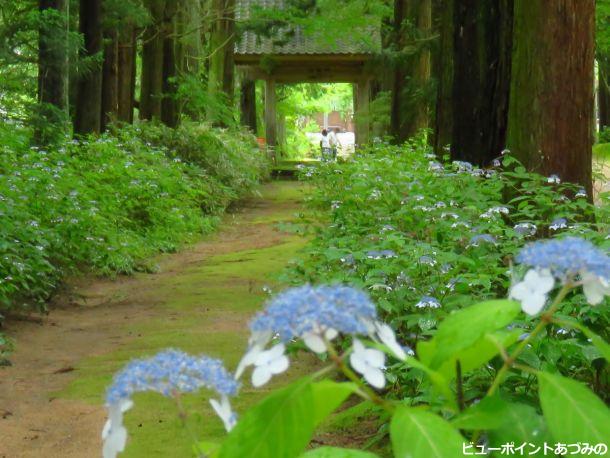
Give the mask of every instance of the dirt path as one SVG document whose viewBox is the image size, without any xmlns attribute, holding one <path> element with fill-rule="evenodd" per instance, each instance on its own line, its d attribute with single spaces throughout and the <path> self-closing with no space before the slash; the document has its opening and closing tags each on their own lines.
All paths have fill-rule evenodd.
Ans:
<svg viewBox="0 0 610 458">
<path fill-rule="evenodd" d="M 290 220 L 298 209 L 302 192 L 299 183 L 277 182 L 263 186 L 261 197 L 246 202 L 243 208 L 225 218 L 220 230 L 215 236 L 178 254 L 162 257 L 159 261 L 161 272 L 157 274 L 142 274 L 116 280 L 80 280 L 77 299 L 61 300 L 41 325 L 33 323 L 11 323 L 7 332 L 18 340 L 12 367 L 0 368 L 0 457 L 100 457 L 100 433 L 105 417 L 103 393 L 113 374 L 131 358 L 145 356 L 170 346 L 194 353 L 204 352 L 223 359 L 233 369 L 245 345 L 247 320 L 265 299 L 264 285 L 276 286 L 274 278 L 304 243 L 302 238 L 277 230 L 277 222 Z M 136 407 L 125 417 L 131 434 L 125 456 L 190 456 L 190 445 L 177 419 L 171 402 L 154 394 L 136 396 Z M 210 413 L 203 394 L 187 398 L 187 409 L 194 412 L 189 421 L 194 429 L 213 439 L 222 433 L 221 425 Z M 237 411 L 261 396 L 245 387 L 237 404 Z M 177 438 L 184 437 L 183 448 L 176 449 Z M 299 366 L 291 369 L 294 375 L 300 372 Z"/>
</svg>

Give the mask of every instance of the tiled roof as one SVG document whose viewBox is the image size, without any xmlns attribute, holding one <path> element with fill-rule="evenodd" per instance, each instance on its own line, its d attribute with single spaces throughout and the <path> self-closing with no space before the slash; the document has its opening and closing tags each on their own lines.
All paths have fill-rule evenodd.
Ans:
<svg viewBox="0 0 610 458">
<path fill-rule="evenodd" d="M 300 26 L 296 26 L 292 31 L 293 33 L 279 44 L 277 38 L 262 37 L 251 31 L 245 31 L 238 39 L 235 45 L 235 54 L 242 55 L 337 55 L 372 54 L 371 47 L 357 40 L 343 39 L 338 39 L 331 42 L 304 32 Z M 284 0 L 236 0 L 236 22 L 243 22 L 250 18 L 251 11 L 254 5 L 267 9 L 284 9 Z M 378 36 L 377 30 L 372 30 L 372 36 Z"/>
</svg>

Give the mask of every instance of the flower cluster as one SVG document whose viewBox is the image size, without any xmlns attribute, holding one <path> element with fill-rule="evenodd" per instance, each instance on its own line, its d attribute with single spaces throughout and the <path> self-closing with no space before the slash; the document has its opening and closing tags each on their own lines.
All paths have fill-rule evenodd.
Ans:
<svg viewBox="0 0 610 458">
<path fill-rule="evenodd" d="M 123 399 L 130 399 L 135 392 L 152 391 L 168 396 L 172 396 L 176 393 L 183 393 L 194 392 L 204 387 L 212 389 L 221 394 L 232 396 L 238 392 L 238 384 L 224 367 L 222 361 L 204 356 L 191 356 L 183 352 L 175 350 L 166 350 L 148 359 L 135 360 L 130 362 L 124 369 L 115 376 L 113 383 L 108 389 L 106 398 L 107 404 L 113 404 Z"/>
<path fill-rule="evenodd" d="M 593 305 L 599 304 L 610 291 L 610 257 L 587 240 L 574 237 L 569 237 L 562 239 L 539 241 L 528 245 L 521 250 L 517 257 L 519 263 L 532 267 L 526 274 L 523 280 L 513 285 L 510 291 L 510 297 L 521 301 L 523 310 L 530 315 L 534 315 L 540 312 L 546 303 L 548 293 L 554 288 L 556 280 L 565 284 L 581 285 L 588 302 Z"/>
<path fill-rule="evenodd" d="M 222 361 L 204 356 L 191 356 L 178 350 L 166 350 L 148 359 L 134 360 L 115 376 L 113 383 L 107 390 L 106 399 L 109 416 L 101 435 L 104 441 L 103 452 L 104 458 L 111 458 L 124 450 L 127 437 L 127 432 L 122 422 L 124 412 L 132 407 L 131 397 L 135 392 L 153 391 L 168 396 L 174 396 L 180 393 L 194 392 L 202 388 L 215 390 L 221 397 L 220 401 L 212 399 L 210 403 L 223 422 L 228 431 L 236 424 L 236 417 L 229 404 L 228 397 L 236 394 L 239 387 L 238 383 L 224 367 Z"/>
<path fill-rule="evenodd" d="M 389 326 L 378 321 L 375 306 L 364 292 L 353 288 L 339 285 L 331 286 L 315 286 L 306 285 L 285 291 L 270 301 L 264 310 L 257 315 L 250 324 L 252 334 L 248 349 L 235 371 L 238 379 L 247 367 L 253 365 L 252 382 L 253 386 L 261 386 L 268 382 L 273 375 L 281 373 L 288 368 L 289 362 L 284 353 L 286 343 L 292 340 L 301 339 L 309 349 L 316 353 L 323 353 L 329 350 L 328 344 L 341 333 L 354 336 L 365 335 L 386 345 L 398 359 L 406 358 L 405 350 L 397 343 L 393 330 Z M 352 366 L 372 385 L 381 389 L 385 383 L 385 377 L 379 377 L 380 361 L 386 361 L 383 352 L 356 344 L 355 339 L 351 362 L 358 361 Z M 275 335 L 281 342 L 269 349 L 265 347 Z M 373 365 L 363 364 L 368 361 Z"/>
</svg>

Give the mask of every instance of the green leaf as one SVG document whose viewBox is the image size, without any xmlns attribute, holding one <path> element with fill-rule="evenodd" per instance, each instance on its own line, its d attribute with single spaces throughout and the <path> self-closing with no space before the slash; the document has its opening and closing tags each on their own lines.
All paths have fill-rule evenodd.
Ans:
<svg viewBox="0 0 610 458">
<path fill-rule="evenodd" d="M 292 458 L 301 454 L 311 439 L 316 426 L 351 394 L 354 388 L 353 384 L 327 381 L 312 383 L 309 377 L 300 380 L 280 390 L 273 392 L 245 414 L 224 441 L 219 453 L 220 458 L 228 458 L 256 456 L 258 458 Z"/>
<path fill-rule="evenodd" d="M 314 430 L 315 409 L 311 408 L 314 402 L 310 379 L 303 379 L 281 390 L 274 392 L 245 414 L 227 437 L 220 450 L 219 456 L 228 458 L 253 456 L 260 457 L 291 457 L 298 456 L 307 445 Z"/>
<path fill-rule="evenodd" d="M 565 377 L 544 372 L 538 372 L 540 400 L 544 416 L 549 429 L 555 440 L 568 443 L 585 442 L 594 443 L 607 442 L 610 438 L 610 411 L 604 403 L 582 383 Z"/>
<path fill-rule="evenodd" d="M 490 444 L 495 447 L 499 447 L 503 444 L 513 442 L 516 444 L 531 443 L 538 445 L 542 445 L 545 441 L 551 443 L 544 419 L 532 406 L 518 403 L 509 403 L 502 410 L 501 422 L 488 432 L 490 440 Z"/>
<path fill-rule="evenodd" d="M 601 337 L 584 325 L 572 319 L 567 318 L 565 319 L 557 320 L 557 323 L 561 324 L 578 329 L 589 338 L 592 344 L 598 349 L 600 353 L 606 360 L 610 362 L 610 345 Z"/>
<path fill-rule="evenodd" d="M 339 383 L 328 380 L 324 380 L 312 384 L 313 396 L 315 407 L 315 416 L 314 421 L 317 426 L 324 420 L 352 394 L 359 387 L 354 383 Z"/>
<path fill-rule="evenodd" d="M 451 421 L 451 424 L 458 429 L 471 430 L 484 430 L 498 428 L 504 423 L 506 413 L 509 408 L 509 403 L 498 396 L 484 397 L 480 402 L 471 406 Z"/>
<path fill-rule="evenodd" d="M 444 375 L 437 371 L 431 369 L 425 364 L 410 356 L 408 356 L 405 361 L 406 364 L 422 371 L 427 375 L 434 386 L 445 398 L 450 404 L 452 408 L 457 409 L 457 402 L 453 393 L 450 388 L 450 383 Z M 429 342 L 421 342 L 418 346 L 418 353 L 421 344 L 426 344 Z"/>
<path fill-rule="evenodd" d="M 456 361 L 459 359 L 461 365 L 462 375 L 480 367 L 500 353 L 499 347 L 506 348 L 515 343 L 523 332 L 522 328 L 509 331 L 499 331 L 485 335 L 468 348 L 463 349 L 460 353 L 453 356 L 442 364 L 438 371 L 448 379 L 451 380 L 456 378 Z"/>
<path fill-rule="evenodd" d="M 437 332 L 432 340 L 436 348 L 430 366 L 435 369 L 441 366 L 443 362 L 467 348 L 471 346 L 486 334 L 503 328 L 513 321 L 520 312 L 521 308 L 519 303 L 511 300 L 494 300 L 476 304 L 458 311 L 448 316 L 440 325 Z"/>
<path fill-rule="evenodd" d="M 390 434 L 395 458 L 413 457 L 442 458 L 463 457 L 463 444 L 465 440 L 453 426 L 440 417 L 431 413 L 403 407 L 398 409 L 393 416 L 390 427 Z"/>
<path fill-rule="evenodd" d="M 321 447 L 309 451 L 300 456 L 303 458 L 378 458 L 378 455 L 368 452 L 358 450 L 333 447 Z"/>
</svg>

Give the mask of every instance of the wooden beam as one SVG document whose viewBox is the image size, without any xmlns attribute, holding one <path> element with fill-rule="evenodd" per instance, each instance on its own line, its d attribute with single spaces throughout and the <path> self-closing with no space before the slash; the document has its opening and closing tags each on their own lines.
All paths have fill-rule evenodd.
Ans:
<svg viewBox="0 0 610 458">
<path fill-rule="evenodd" d="M 370 61 L 374 56 L 371 54 L 287 54 L 283 55 L 263 54 L 241 54 L 237 53 L 234 55 L 235 63 L 238 65 L 246 64 L 255 65 L 259 64 L 262 60 L 276 64 L 280 64 L 284 62 L 296 62 L 300 64 L 306 64 L 310 62 L 329 62 L 333 63 L 340 62 L 350 62 L 361 63 Z"/>
<path fill-rule="evenodd" d="M 277 125 L 276 102 L 276 85 L 274 79 L 269 78 L 265 80 L 265 112 L 264 114 L 265 122 L 266 144 L 274 162 L 276 161 L 275 152 L 275 148 L 277 145 Z"/>
<path fill-rule="evenodd" d="M 354 107 L 355 115 L 355 140 L 357 145 L 363 145 L 369 142 L 370 138 L 370 113 L 371 83 L 370 79 L 363 79 L 354 85 L 355 101 Z"/>
</svg>

